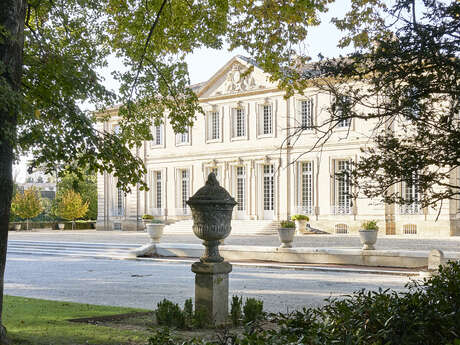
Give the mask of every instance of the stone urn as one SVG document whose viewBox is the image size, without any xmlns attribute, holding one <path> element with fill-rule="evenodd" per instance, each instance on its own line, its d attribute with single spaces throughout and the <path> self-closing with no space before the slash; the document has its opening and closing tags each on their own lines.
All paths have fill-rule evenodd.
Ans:
<svg viewBox="0 0 460 345">
<path fill-rule="evenodd" d="M 308 231 L 306 229 L 307 221 L 308 220 L 295 220 L 296 228 L 298 234 L 304 234 Z"/>
<path fill-rule="evenodd" d="M 361 229 L 359 232 L 361 244 L 363 244 L 362 250 L 374 250 L 375 248 L 375 244 L 377 240 L 378 230 L 368 230 Z"/>
<path fill-rule="evenodd" d="M 64 230 L 65 226 L 65 224 L 63 223 L 58 223 L 58 229 L 60 230 Z"/>
<path fill-rule="evenodd" d="M 200 259 L 201 262 L 222 262 L 224 258 L 220 256 L 218 248 L 220 241 L 226 238 L 231 233 L 231 221 L 233 209 L 237 203 L 231 195 L 222 187 L 219 184 L 214 173 L 211 172 L 208 176 L 205 186 L 199 189 L 187 202 L 191 209 L 193 218 L 193 231 L 196 236 L 204 241 L 205 251 L 204 255 Z"/>
<path fill-rule="evenodd" d="M 150 237 L 152 243 L 160 243 L 160 240 L 163 234 L 164 229 L 165 225 L 166 224 L 162 223 L 148 222 L 150 223 L 146 223 L 146 230 Z"/>
<path fill-rule="evenodd" d="M 293 242 L 296 229 L 294 228 L 278 228 L 278 232 L 279 238 L 281 243 L 280 248 L 291 248 Z"/>
<path fill-rule="evenodd" d="M 14 226 L 15 231 L 17 231 L 21 230 L 21 223 L 15 223 Z"/>
</svg>

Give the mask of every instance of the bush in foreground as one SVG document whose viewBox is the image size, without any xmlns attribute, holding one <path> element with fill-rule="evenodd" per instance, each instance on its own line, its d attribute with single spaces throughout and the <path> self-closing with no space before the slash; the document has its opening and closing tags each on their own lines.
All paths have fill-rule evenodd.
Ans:
<svg viewBox="0 0 460 345">
<path fill-rule="evenodd" d="M 264 328 L 251 323 L 242 334 L 222 337 L 217 336 L 216 341 L 208 341 L 197 339 L 185 340 L 175 340 L 167 330 L 162 330 L 150 339 L 149 345 L 159 344 L 160 338 L 163 344 L 202 345 L 273 345 L 295 344 L 316 345 L 348 344 L 357 345 L 436 345 L 443 344 L 460 345 L 460 262 L 451 262 L 439 269 L 439 274 L 422 282 L 413 281 L 407 285 L 408 291 L 403 293 L 397 293 L 389 290 L 371 291 L 362 290 L 342 299 L 328 299 L 325 306 L 318 308 L 308 308 L 288 314 L 272 314 L 267 317 L 267 321 L 272 323 L 273 327 Z"/>
</svg>

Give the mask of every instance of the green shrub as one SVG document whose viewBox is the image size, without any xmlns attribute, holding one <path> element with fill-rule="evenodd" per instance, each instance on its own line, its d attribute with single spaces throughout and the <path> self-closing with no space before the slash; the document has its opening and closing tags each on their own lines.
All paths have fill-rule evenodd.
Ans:
<svg viewBox="0 0 460 345">
<path fill-rule="evenodd" d="M 280 227 L 283 228 L 295 228 L 295 223 L 293 221 L 289 220 L 284 220 L 280 222 Z"/>
<path fill-rule="evenodd" d="M 378 230 L 379 228 L 376 220 L 370 220 L 362 223 L 361 228 L 364 230 Z"/>
<path fill-rule="evenodd" d="M 178 304 L 176 304 L 166 299 L 162 299 L 164 300 L 157 304 L 157 309 L 155 312 L 157 320 L 158 325 L 181 328 L 185 328 L 185 316 Z"/>
<path fill-rule="evenodd" d="M 276 336 L 283 343 L 297 342 L 300 338 L 305 344 L 354 344 L 359 345 L 376 344 L 395 345 L 399 344 L 410 345 L 430 345 L 454 343 L 460 337 L 460 263 L 450 263 L 440 269 L 438 275 L 421 283 L 416 281 L 407 285 L 408 292 L 398 293 L 386 290 L 373 292 L 361 290 L 341 300 L 333 299 L 328 300 L 328 304 L 320 308 L 311 308 L 288 315 L 279 314 L 275 322 L 282 327 L 276 332 Z"/>
<path fill-rule="evenodd" d="M 306 215 L 301 214 L 298 214 L 291 216 L 291 220 L 293 221 L 298 220 L 304 220 L 309 221 L 309 217 Z"/>
<path fill-rule="evenodd" d="M 238 327 L 240 325 L 242 317 L 242 297 L 234 296 L 232 297 L 231 308 L 231 316 L 232 324 L 234 327 Z"/>
<path fill-rule="evenodd" d="M 149 214 L 144 214 L 142 217 L 143 220 L 153 220 L 154 218 L 155 217 Z"/>
<path fill-rule="evenodd" d="M 262 319 L 264 315 L 263 308 L 263 301 L 255 299 L 256 298 L 247 298 L 245 304 L 243 308 L 244 316 L 244 323 L 254 322 L 254 321 Z"/>
<path fill-rule="evenodd" d="M 184 304 L 184 309 L 183 311 L 186 318 L 186 320 L 189 324 L 192 322 L 193 318 L 193 305 L 192 298 L 189 298 L 188 300 L 187 298 Z"/>
<path fill-rule="evenodd" d="M 195 311 L 193 322 L 193 327 L 198 328 L 204 328 L 209 325 L 210 321 L 208 317 L 208 315 L 207 311 L 203 308 L 197 308 Z"/>
</svg>

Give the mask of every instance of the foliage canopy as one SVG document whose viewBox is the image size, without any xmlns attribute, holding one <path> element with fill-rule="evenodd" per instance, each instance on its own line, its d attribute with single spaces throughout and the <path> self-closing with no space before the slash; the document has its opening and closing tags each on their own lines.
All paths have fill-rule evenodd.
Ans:
<svg viewBox="0 0 460 345">
<path fill-rule="evenodd" d="M 57 215 L 62 218 L 69 220 L 75 221 L 75 219 L 84 217 L 87 212 L 89 207 L 89 203 L 83 201 L 79 193 L 72 190 L 67 190 L 61 197 L 58 202 L 57 209 Z"/>
<path fill-rule="evenodd" d="M 15 215 L 21 218 L 28 220 L 37 216 L 44 210 L 39 193 L 35 188 L 31 187 L 30 189 L 26 189 L 23 193 L 18 192 L 14 197 L 11 206 L 11 212 Z"/>
</svg>

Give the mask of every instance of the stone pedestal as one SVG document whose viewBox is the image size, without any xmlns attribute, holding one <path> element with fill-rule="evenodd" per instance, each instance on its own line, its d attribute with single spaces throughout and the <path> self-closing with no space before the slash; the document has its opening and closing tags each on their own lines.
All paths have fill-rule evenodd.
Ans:
<svg viewBox="0 0 460 345">
<path fill-rule="evenodd" d="M 210 325 L 217 326 L 225 324 L 228 318 L 228 296 L 229 282 L 228 275 L 232 270 L 232 265 L 224 260 L 223 262 L 214 263 L 210 262 L 196 262 L 192 264 L 192 272 L 196 273 L 195 280 L 195 310 L 206 313 L 208 322 Z"/>
<path fill-rule="evenodd" d="M 440 265 L 442 265 L 444 258 L 444 252 L 438 249 L 434 249 L 430 251 L 428 258 L 428 270 L 438 270 Z"/>
</svg>

